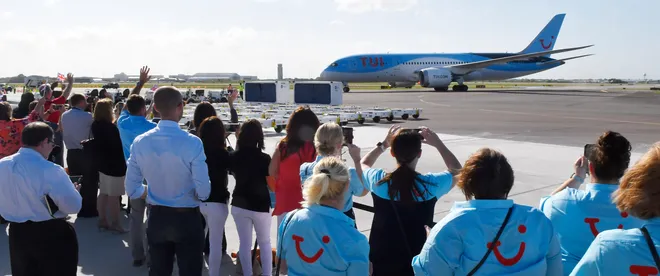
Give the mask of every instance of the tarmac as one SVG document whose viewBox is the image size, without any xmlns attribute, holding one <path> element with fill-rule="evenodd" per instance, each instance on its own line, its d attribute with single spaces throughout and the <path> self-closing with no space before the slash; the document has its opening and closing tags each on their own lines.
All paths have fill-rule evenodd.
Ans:
<svg viewBox="0 0 660 276">
<path fill-rule="evenodd" d="M 652 144 L 660 139 L 660 95 L 644 91 L 606 92 L 591 90 L 482 90 L 467 92 L 440 92 L 401 90 L 371 91 L 357 91 L 344 94 L 344 103 L 353 105 L 393 107 L 424 107 L 420 120 L 405 120 L 397 119 L 393 122 L 369 123 L 359 126 L 353 122 L 355 142 L 361 148 L 363 156 L 385 137 L 388 127 L 393 123 L 410 127 L 427 126 L 436 132 L 462 163 L 480 147 L 490 147 L 499 150 L 505 154 L 515 171 L 515 183 L 509 197 L 519 204 L 538 206 L 540 198 L 547 195 L 571 175 L 574 161 L 582 154 L 584 144 L 593 143 L 603 131 L 610 129 L 621 133 L 633 143 L 632 163 L 636 161 Z M 70 221 L 75 222 L 80 248 L 79 275 L 147 275 L 147 267 L 132 268 L 128 244 L 129 235 L 116 235 L 95 230 L 96 219 L 78 219 L 74 217 Z M 417 169 L 421 173 L 442 171 L 446 169 L 439 154 L 432 148 L 425 145 Z M 460 190 L 455 187 L 450 193 L 439 199 L 435 209 L 435 221 L 440 220 L 450 209 L 454 201 L 466 200 Z M 230 215 L 225 226 L 228 242 L 228 252 L 236 252 L 239 246 L 235 224 Z M 10 271 L 7 238 L 0 238 L 0 275 L 8 275 Z M 357 228 L 368 237 L 371 227 L 372 213 L 356 210 Z M 266 141 L 266 153 L 272 153 L 276 144 L 283 135 L 268 130 Z M 374 166 L 391 170 L 397 165 L 391 156 L 383 154 Z M 225 262 L 222 275 L 236 275 L 234 262 Z M 372 205 L 371 195 L 353 200 L 368 205 Z M 276 235 L 275 217 L 272 219 L 271 238 L 274 244 Z M 234 181 L 230 176 L 230 191 L 234 189 Z M 124 224 L 129 226 L 126 218 Z"/>
</svg>

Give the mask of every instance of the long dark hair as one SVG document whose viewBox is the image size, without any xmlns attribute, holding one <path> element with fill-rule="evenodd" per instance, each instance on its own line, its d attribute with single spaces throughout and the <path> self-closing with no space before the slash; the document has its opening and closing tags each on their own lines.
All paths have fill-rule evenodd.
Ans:
<svg viewBox="0 0 660 276">
<path fill-rule="evenodd" d="M 196 106 L 193 117 L 193 127 L 198 128 L 201 126 L 202 121 L 203 121 L 207 118 L 214 116 L 217 116 L 215 109 L 210 103 L 206 102 L 201 103 Z"/>
<path fill-rule="evenodd" d="M 290 117 L 286 127 L 286 135 L 280 142 L 279 148 L 281 153 L 281 160 L 298 151 L 307 142 L 312 141 L 314 137 L 314 134 L 320 125 L 318 118 L 312 110 L 306 107 L 301 106 L 294 111 Z M 301 136 L 301 130 L 303 127 L 307 127 L 311 128 L 312 133 L 309 141 L 304 140 Z"/>
<path fill-rule="evenodd" d="M 256 148 L 260 150 L 265 149 L 264 136 L 262 126 L 258 120 L 252 119 L 242 124 L 240 128 L 239 134 L 237 140 L 237 150 L 250 149 Z"/>
<path fill-rule="evenodd" d="M 412 202 L 415 198 L 420 200 L 424 198 L 424 194 L 428 192 L 425 185 L 428 183 L 420 178 L 418 173 L 409 166 L 421 153 L 422 139 L 419 133 L 402 129 L 394 137 L 391 143 L 393 154 L 399 165 L 397 169 L 390 173 L 387 173 L 384 178 L 379 181 L 376 185 L 381 185 L 387 183 L 388 187 L 388 195 L 393 201 L 396 197 L 402 202 Z M 423 185 L 417 185 L 418 182 Z"/>
<path fill-rule="evenodd" d="M 225 138 L 226 140 L 225 128 L 222 120 L 215 116 L 212 116 L 207 118 L 202 121 L 197 132 L 198 137 L 202 140 L 205 149 L 225 149 L 226 145 Z"/>
<path fill-rule="evenodd" d="M 14 112 L 13 117 L 17 119 L 21 119 L 25 117 L 29 114 L 29 107 L 30 103 L 34 101 L 35 97 L 33 93 L 24 93 L 21 95 L 21 99 L 16 110 L 14 110 Z"/>
</svg>

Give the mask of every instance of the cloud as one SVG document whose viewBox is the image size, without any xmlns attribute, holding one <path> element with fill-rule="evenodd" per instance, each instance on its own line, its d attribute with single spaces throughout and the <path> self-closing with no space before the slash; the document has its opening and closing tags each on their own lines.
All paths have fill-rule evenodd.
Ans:
<svg viewBox="0 0 660 276">
<path fill-rule="evenodd" d="M 330 22 L 330 25 L 345 25 L 345 22 L 341 20 L 334 20 Z"/>
<path fill-rule="evenodd" d="M 44 2 L 45 6 L 53 6 L 61 2 L 61 0 L 45 0 Z"/>
<path fill-rule="evenodd" d="M 13 17 L 13 13 L 9 11 L 3 11 L 5 12 L 0 12 L 0 20 L 12 19 L 11 18 Z"/>
<path fill-rule="evenodd" d="M 389 12 L 404 11 L 412 8 L 418 4 L 418 0 L 334 0 L 338 10 L 343 12 L 354 13 L 362 13 L 374 11 L 384 11 Z"/>
</svg>

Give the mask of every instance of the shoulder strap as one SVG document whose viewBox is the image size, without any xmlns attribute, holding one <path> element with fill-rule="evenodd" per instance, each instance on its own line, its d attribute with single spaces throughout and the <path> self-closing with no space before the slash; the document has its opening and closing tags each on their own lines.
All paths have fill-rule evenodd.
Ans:
<svg viewBox="0 0 660 276">
<path fill-rule="evenodd" d="M 282 253 L 284 241 L 284 235 L 289 223 L 294 216 L 296 212 L 300 210 L 301 209 L 297 209 L 293 211 L 292 211 L 289 217 L 286 221 L 284 227 L 282 231 L 282 235 L 280 237 L 280 247 L 278 252 L 277 252 L 279 256 L 278 257 L 276 268 L 275 276 L 279 276 L 280 268 L 281 267 Z"/>
<path fill-rule="evenodd" d="M 395 216 L 397 220 L 400 231 L 401 231 L 408 255 L 411 259 L 414 256 L 408 242 L 407 236 L 405 232 L 405 230 L 402 225 L 403 225 L 398 212 L 396 205 L 395 205 L 393 200 L 387 200 L 390 202 L 395 214 Z"/>
<path fill-rule="evenodd" d="M 656 264 L 656 268 L 660 269 L 660 258 L 653 242 L 648 231 L 645 227 L 640 228 L 640 229 L 644 235 L 645 238 L 649 247 L 655 263 Z"/>
<path fill-rule="evenodd" d="M 504 221 L 501 226 L 492 242 L 491 241 L 491 246 L 489 246 L 487 251 L 486 253 L 480 261 L 466 276 L 470 276 L 474 275 L 481 266 L 483 265 L 498 241 L 511 216 L 514 206 L 510 207 Z"/>
</svg>

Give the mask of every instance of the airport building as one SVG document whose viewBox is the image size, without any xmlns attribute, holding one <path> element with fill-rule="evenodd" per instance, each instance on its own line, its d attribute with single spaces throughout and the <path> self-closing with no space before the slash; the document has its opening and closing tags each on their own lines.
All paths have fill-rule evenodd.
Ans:
<svg viewBox="0 0 660 276">
<path fill-rule="evenodd" d="M 226 81 L 236 81 L 241 80 L 241 76 L 236 73 L 197 73 L 187 79 L 190 82 L 205 82 Z"/>
</svg>

